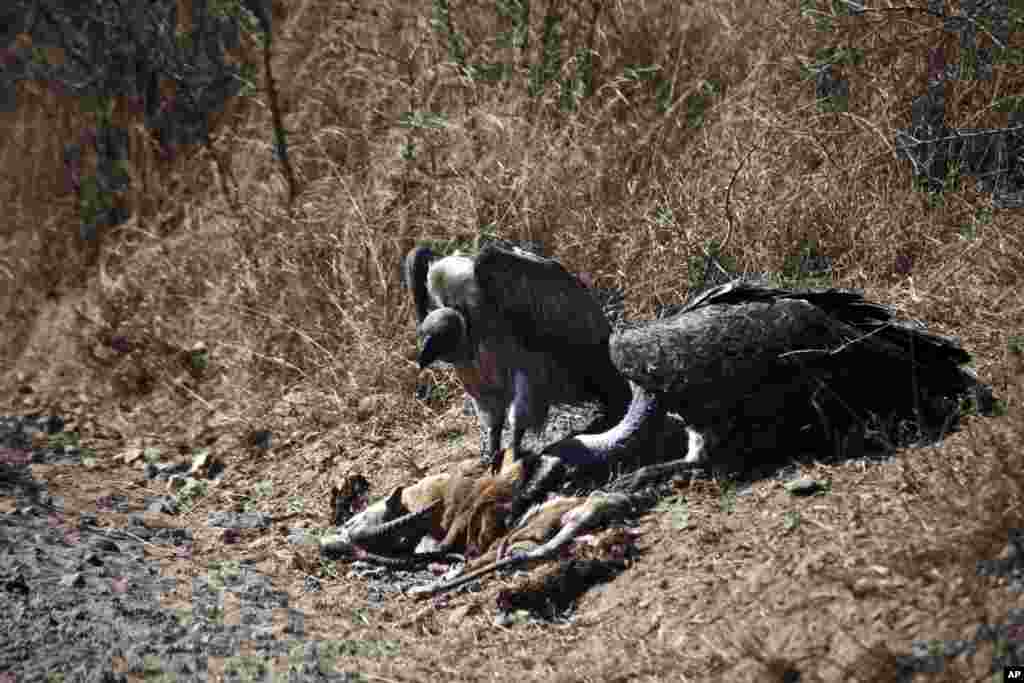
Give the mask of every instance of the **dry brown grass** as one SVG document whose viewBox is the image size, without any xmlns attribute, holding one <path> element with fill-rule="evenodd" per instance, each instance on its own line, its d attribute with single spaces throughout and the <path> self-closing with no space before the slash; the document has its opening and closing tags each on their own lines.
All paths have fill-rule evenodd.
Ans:
<svg viewBox="0 0 1024 683">
<path fill-rule="evenodd" d="M 6 385 L 26 388 L 8 401 L 10 410 L 54 409 L 77 417 L 76 428 L 105 456 L 140 443 L 188 452 L 205 445 L 229 463 L 229 479 L 180 522 L 200 527 L 206 511 L 234 503 L 261 480 L 274 484 L 262 508 L 281 513 L 296 496 L 322 524 L 331 473 L 371 472 L 376 493 L 475 451 L 475 423 L 457 414 L 461 393 L 452 378 L 438 377 L 452 392 L 448 402 L 417 402 L 410 305 L 399 283 L 398 259 L 418 240 L 471 240 L 481 233 L 543 241 L 566 265 L 626 291 L 628 310 L 641 317 L 686 295 L 692 262 L 715 240 L 742 270 L 778 272 L 808 239 L 832 261 L 838 285 L 858 287 L 964 342 L 980 371 L 1010 402 L 1011 419 L 970 426 L 938 448 L 905 453 L 892 466 L 811 468 L 833 482 L 829 495 L 798 505 L 772 482 L 762 482 L 725 514 L 716 489 L 686 490 L 690 524 L 676 529 L 668 512 L 643 518 L 645 555 L 630 572 L 583 599 L 576 627 L 491 627 L 490 608 L 411 612 L 402 600 L 357 620 L 365 610 L 359 584 L 333 579 L 321 595 L 296 599 L 313 636 L 395 641 L 395 657 L 342 659 L 344 666 L 393 680 L 489 680 L 511 670 L 530 680 L 775 680 L 792 663 L 810 680 L 889 680 L 890 651 L 906 652 L 912 638 L 951 638 L 998 619 L 1018 597 L 975 577 L 973 561 L 998 554 L 1010 527 L 1021 524 L 1019 442 L 1023 429 L 1009 343 L 1024 327 L 1024 306 L 1016 296 L 1024 266 L 1024 240 L 1013 212 L 982 213 L 990 197 L 974 192 L 972 180 L 939 203 L 912 189 L 908 163 L 894 159 L 893 132 L 909 125 L 910 100 L 924 92 L 926 49 L 940 43 L 954 56 L 956 39 L 917 13 L 837 19 L 835 33 L 821 33 L 783 0 L 603 3 L 593 31 L 593 5 L 563 3 L 563 77 L 573 74 L 579 47 L 595 50 L 595 92 L 572 110 L 561 109 L 555 84 L 533 97 L 521 70 L 503 87 L 469 80 L 451 64 L 444 44 L 429 27 L 430 3 L 279 0 L 275 68 L 301 192 L 293 214 L 283 209 L 287 188 L 272 158 L 269 113 L 257 100 L 240 100 L 216 122 L 214 148 L 160 163 L 136 127 L 132 144 L 134 218 L 87 248 L 78 239 L 75 200 L 58 182 L 62 147 L 89 121 L 33 84 L 19 85 L 20 109 L 0 117 L 5 214 L 0 224 L 0 369 Z M 864 49 L 865 64 L 843 70 L 852 90 L 848 113 L 821 113 L 800 70 L 819 49 L 840 43 Z M 951 81 L 946 96 L 949 126 L 1005 126 L 989 103 L 1024 87 L 1019 70 L 997 65 L 993 81 Z M 184 577 L 208 560 L 258 552 L 283 588 L 297 591 L 303 579 L 282 539 L 266 537 L 239 551 L 200 531 L 195 564 L 178 568 Z M 452 2 L 452 20 L 478 60 L 520 64 L 518 51 L 494 44 L 502 25 L 487 2 Z M 656 83 L 622 76 L 635 65 L 657 65 L 673 99 L 660 111 Z M 403 129 L 398 117 L 411 110 L 445 115 L 442 128 Z M 243 451 L 247 433 L 265 427 L 278 437 L 268 456 Z M 135 492 L 141 481 L 111 457 L 98 476 L 118 476 Z M 186 354 L 199 341 L 211 351 L 210 367 L 197 373 Z M 540 19 L 549 3 L 535 2 L 531 59 L 538 59 Z M 736 221 L 730 229 L 724 197 L 735 175 L 730 204 Z M 702 109 L 694 98 L 710 85 L 716 90 Z M 784 515 L 796 510 L 802 521 L 787 532 Z M 129 353 L 109 348 L 116 336 L 130 341 Z M 910 257 L 911 273 L 898 273 L 897 260 Z M 399 153 L 415 142 L 414 161 Z"/>
</svg>

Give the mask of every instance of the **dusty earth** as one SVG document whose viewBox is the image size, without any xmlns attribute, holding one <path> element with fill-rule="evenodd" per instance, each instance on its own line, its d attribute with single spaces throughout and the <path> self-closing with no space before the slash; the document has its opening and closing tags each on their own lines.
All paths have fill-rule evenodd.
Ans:
<svg viewBox="0 0 1024 683">
<path fill-rule="evenodd" d="M 0 530 L 0 572 L 3 630 L 8 635 L 0 659 L 3 681 L 234 680 L 426 680 L 423 659 L 404 675 L 393 668 L 386 676 L 359 665 L 358 660 L 381 661 L 408 650 L 408 636 L 390 637 L 403 630 L 430 633 L 430 622 L 487 618 L 507 633 L 583 625 L 614 607 L 616 570 L 597 579 L 590 594 L 574 590 L 570 601 L 525 609 L 510 608 L 506 590 L 481 607 L 479 583 L 421 605 L 410 600 L 402 591 L 435 578 L 429 571 L 407 572 L 356 564 L 348 571 L 317 559 L 315 529 L 309 525 L 290 526 L 302 516 L 223 510 L 198 520 L 180 508 L 182 496 L 167 495 L 170 479 L 195 467 L 157 465 L 140 460 L 132 466 L 97 466 L 94 451 L 69 441 L 60 416 L 7 417 L 0 420 Z M 917 642 L 896 658 L 889 680 L 911 681 L 916 672 L 943 672 L 945 663 L 991 650 L 990 670 L 1024 662 L 1019 636 L 1024 627 L 1024 610 L 1011 609 L 1005 625 L 982 625 L 968 638 Z M 686 511 L 661 505 L 628 522 L 643 541 L 638 552 L 622 568 L 638 583 L 657 566 L 679 557 L 665 541 Z M 1004 582 L 1016 593 L 1024 588 L 1024 539 L 1014 534 L 1001 558 L 977 564 L 977 575 Z M 794 464 L 719 494 L 719 506 L 737 511 L 801 474 Z M 369 629 L 341 640 L 324 607 L 337 586 L 347 586 L 355 612 Z M 856 471 L 864 478 L 895 464 L 895 457 L 887 456 L 833 463 L 831 488 Z M 660 483 L 656 496 L 668 500 L 715 489 L 715 481 L 691 478 Z M 800 661 L 762 661 L 784 681 L 802 680 Z M 568 429 L 594 416 L 582 413 L 554 420 L 549 430 Z M 547 575 L 585 579 L 567 560 Z M 728 523 L 701 531 L 707 544 L 709 534 L 736 534 L 739 528 Z M 222 469 L 207 466 L 203 474 L 212 481 L 225 477 Z M 653 610 L 660 600 L 644 590 L 646 610 Z M 671 601 L 674 588 L 663 578 L 657 581 Z M 483 679 L 464 672 L 452 672 L 455 679 Z M 372 633 L 390 620 L 394 625 L 384 632 Z M 507 586 L 508 577 L 488 581 Z"/>
</svg>

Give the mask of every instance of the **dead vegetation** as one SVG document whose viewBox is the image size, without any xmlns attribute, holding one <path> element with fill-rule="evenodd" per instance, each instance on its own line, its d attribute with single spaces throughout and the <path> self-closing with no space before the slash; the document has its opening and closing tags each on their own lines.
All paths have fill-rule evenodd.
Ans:
<svg viewBox="0 0 1024 683">
<path fill-rule="evenodd" d="M 173 523 L 197 528 L 193 557 L 164 560 L 168 573 L 188 579 L 215 563 L 251 558 L 304 610 L 309 637 L 382 644 L 341 658 L 338 667 L 389 680 L 489 680 L 514 670 L 522 680 L 784 680 L 792 668 L 806 681 L 888 681 L 913 641 L 970 638 L 982 623 L 999 624 L 1024 599 L 999 580 L 978 576 L 975 563 L 1004 553 L 1010 529 L 1022 526 L 1021 410 L 1024 244 L 1016 212 L 997 210 L 966 176 L 954 191 L 934 195 L 914 189 L 908 162 L 894 157 L 893 134 L 910 123 L 911 100 L 924 93 L 928 51 L 938 46 L 955 62 L 958 39 L 925 13 L 894 10 L 843 17 L 829 4 L 768 0 L 620 3 L 532 2 L 527 24 L 482 2 L 337 2 L 275 2 L 274 69 L 300 195 L 288 211 L 288 186 L 273 155 L 271 116 L 259 93 L 236 100 L 212 125 L 213 145 L 162 161 L 138 126 L 132 127 L 132 219 L 86 243 L 78 234 L 78 199 L 59 182 L 61 147 L 90 122 L 75 106 L 30 82 L 20 82 L 18 111 L 0 114 L 4 215 L 0 225 L 0 374 L 6 411 L 57 411 L 97 454 L 95 467 L 39 474 L 76 509 L 88 508 L 97 489 L 162 494 L 121 456 L 149 446 L 169 459 L 209 448 L 229 471 Z M 402 597 L 370 611 L 359 583 L 270 533 L 230 546 L 204 524 L 206 512 L 247 505 L 318 528 L 328 515 L 330 477 L 358 471 L 371 480 L 375 496 L 476 454 L 476 421 L 460 414 L 462 391 L 452 376 L 432 371 L 430 394 L 419 397 L 411 301 L 400 285 L 399 260 L 415 242 L 468 243 L 482 233 L 541 242 L 569 268 L 625 290 L 628 314 L 641 318 L 684 298 L 710 252 L 734 270 L 793 277 L 809 274 L 794 263 L 827 263 L 827 276 L 960 339 L 1007 406 L 1005 419 L 975 420 L 938 447 L 907 451 L 885 466 L 807 466 L 805 475 L 831 482 L 826 494 L 798 501 L 769 479 L 738 496 L 718 483 L 694 482 L 640 521 L 640 558 L 627 573 L 580 598 L 572 627 L 491 625 L 498 580 L 480 594 L 422 606 Z M 950 126 L 1005 127 L 1006 115 L 993 105 L 1024 87 L 1019 68 L 997 63 L 993 80 L 948 80 L 945 117 Z M 850 87 L 846 112 L 817 107 L 806 67 L 835 46 L 857 47 L 864 59 L 836 63 Z M 986 680 L 993 653 L 983 649 L 925 680 Z M 320 593 L 301 592 L 310 572 L 324 579 Z M 269 448 L 254 448 L 251 434 L 272 432 Z M 260 60 L 255 44 L 243 43 L 238 57 Z"/>
</svg>

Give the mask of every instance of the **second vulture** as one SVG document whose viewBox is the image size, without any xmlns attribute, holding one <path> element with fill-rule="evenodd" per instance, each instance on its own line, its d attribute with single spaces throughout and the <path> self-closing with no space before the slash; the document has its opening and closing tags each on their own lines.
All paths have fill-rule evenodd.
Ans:
<svg viewBox="0 0 1024 683">
<path fill-rule="evenodd" d="M 573 466 L 629 461 L 660 432 L 666 412 L 676 412 L 686 424 L 690 439 L 686 460 L 734 472 L 762 459 L 812 451 L 823 455 L 873 436 L 887 445 L 901 445 L 948 431 L 959 418 L 963 399 L 973 399 L 981 412 L 991 409 L 991 391 L 962 366 L 970 360 L 969 354 L 951 339 L 928 333 L 920 323 L 897 320 L 891 308 L 865 300 L 860 292 L 838 289 L 804 291 L 739 280 L 705 291 L 672 316 L 627 328 L 610 338 L 610 356 L 616 368 L 632 383 L 633 400 L 623 421 L 606 433 L 571 437 L 548 447 L 545 452 Z"/>
</svg>

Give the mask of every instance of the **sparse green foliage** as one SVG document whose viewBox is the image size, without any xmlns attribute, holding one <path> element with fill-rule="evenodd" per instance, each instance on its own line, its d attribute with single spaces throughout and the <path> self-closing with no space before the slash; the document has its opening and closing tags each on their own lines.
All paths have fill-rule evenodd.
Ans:
<svg viewBox="0 0 1024 683">
<path fill-rule="evenodd" d="M 478 244 L 479 240 L 463 236 L 459 236 L 444 240 L 423 240 L 421 244 L 428 247 L 436 254 L 443 256 L 453 255 L 457 252 L 467 255 L 474 255 L 479 251 Z"/>
<path fill-rule="evenodd" d="M 661 70 L 659 66 L 655 65 L 635 65 L 625 67 L 623 74 L 626 79 L 632 81 L 653 81 L 655 77 Z"/>
<path fill-rule="evenodd" d="M 400 114 L 398 121 L 399 125 L 406 128 L 415 129 L 433 129 L 438 130 L 443 129 L 449 124 L 445 114 L 425 111 L 413 111 Z"/>
<path fill-rule="evenodd" d="M 241 65 L 239 74 L 236 77 L 242 84 L 239 94 L 240 97 L 251 97 L 257 93 L 257 88 L 256 81 L 258 74 L 257 67 L 253 64 L 246 63 Z"/>
<path fill-rule="evenodd" d="M 433 0 L 432 7 L 433 11 L 431 25 L 436 33 L 444 42 L 450 60 L 464 70 L 466 66 L 466 49 L 464 36 L 456 30 L 452 22 L 450 6 L 448 0 Z"/>
<path fill-rule="evenodd" d="M 593 73 L 593 64 L 594 54 L 590 49 L 578 49 L 573 62 L 574 68 L 571 75 L 563 82 L 561 108 L 566 111 L 574 111 L 581 101 L 591 96 L 594 90 Z"/>
<path fill-rule="evenodd" d="M 783 528 L 786 533 L 790 533 L 796 530 L 800 525 L 803 520 L 799 511 L 787 511 L 783 517 Z"/>
<path fill-rule="evenodd" d="M 735 258 L 721 250 L 717 240 L 711 240 L 704 246 L 703 253 L 693 255 L 689 258 L 687 271 L 688 277 L 688 286 L 691 291 L 700 291 L 710 284 L 732 278 L 737 269 Z"/>
<path fill-rule="evenodd" d="M 779 284 L 785 287 L 808 288 L 832 286 L 830 259 L 820 251 L 817 241 L 811 238 L 802 238 L 795 251 L 788 253 L 785 257 L 779 278 Z"/>
<path fill-rule="evenodd" d="M 255 484 L 253 488 L 253 493 L 245 498 L 243 502 L 243 507 L 246 512 L 258 509 L 260 503 L 269 499 L 273 496 L 273 483 L 267 480 L 263 480 Z"/>
<path fill-rule="evenodd" d="M 862 65 L 865 58 L 865 54 L 863 49 L 857 47 L 843 46 L 835 46 L 837 47 L 822 48 L 815 53 L 815 67 L 820 67 L 828 65 L 854 67 L 858 67 Z"/>
<path fill-rule="evenodd" d="M 1024 111 L 1024 95 L 1007 95 L 997 99 L 993 105 L 993 109 L 999 112 L 1006 113 L 1019 112 Z"/>
<path fill-rule="evenodd" d="M 90 114 L 96 117 L 97 125 L 108 125 L 113 111 L 115 100 L 110 97 L 93 95 L 80 98 L 80 107 L 83 113 Z"/>
<path fill-rule="evenodd" d="M 446 441 L 451 444 L 456 445 L 461 444 L 466 438 L 465 432 L 461 429 L 455 427 L 441 431 L 437 436 L 438 438 Z"/>
<path fill-rule="evenodd" d="M 845 112 L 849 110 L 849 100 L 848 95 L 841 93 L 836 93 L 817 100 L 817 105 L 820 112 L 827 113 Z"/>
<path fill-rule="evenodd" d="M 192 35 L 188 32 L 180 31 L 176 33 L 175 38 L 178 50 L 182 52 L 191 52 L 194 43 Z"/>
<path fill-rule="evenodd" d="M 960 191 L 962 182 L 961 163 L 958 161 L 952 161 L 947 166 L 947 171 L 945 180 L 943 186 L 943 192 L 955 193 Z"/>
<path fill-rule="evenodd" d="M 946 195 L 955 194 L 960 191 L 962 183 L 961 164 L 958 160 L 951 160 L 946 163 L 945 176 L 941 180 L 922 174 L 914 175 L 913 184 L 916 190 L 926 193 L 928 209 L 937 210 L 946 206 Z"/>
<path fill-rule="evenodd" d="M 996 417 L 1004 417 L 1008 414 L 1009 406 L 1006 400 L 1001 398 L 995 398 L 992 403 L 991 412 L 991 416 Z"/>
<path fill-rule="evenodd" d="M 958 76 L 959 80 L 973 80 L 977 78 L 979 70 L 978 55 L 977 50 L 961 50 L 959 56 L 959 67 Z"/>
<path fill-rule="evenodd" d="M 458 395 L 458 390 L 447 382 L 440 383 L 432 383 L 428 385 L 427 395 L 423 399 L 428 403 L 433 403 L 446 404 Z"/>
<path fill-rule="evenodd" d="M 338 579 L 340 575 L 336 561 L 330 560 L 322 560 L 319 565 L 320 575 L 323 578 L 334 580 Z"/>
<path fill-rule="evenodd" d="M 850 6 L 843 0 L 832 0 L 828 1 L 816 0 L 800 0 L 800 12 L 801 16 L 813 22 L 817 31 L 828 33 L 834 31 L 837 27 L 836 19 L 850 15 Z"/>
<path fill-rule="evenodd" d="M 225 616 L 224 609 L 218 606 L 208 606 L 199 608 L 202 612 L 203 619 L 213 623 L 219 624 L 223 623 Z M 218 583 L 215 587 L 218 589 L 224 589 L 223 580 L 219 579 Z"/>
<path fill-rule="evenodd" d="M 541 38 L 541 53 L 539 61 L 531 66 L 530 73 L 528 91 L 531 96 L 535 97 L 542 93 L 546 84 L 557 78 L 561 71 L 562 61 L 560 26 L 561 20 L 553 2 L 544 17 Z"/>
<path fill-rule="evenodd" d="M 272 658 L 250 655 L 239 655 L 225 659 L 224 668 L 226 676 L 232 676 L 244 681 L 265 681 L 268 675 L 272 673 L 274 668 L 274 662 Z M 281 679 L 274 675 L 274 680 L 287 680 L 287 678 Z"/>
<path fill-rule="evenodd" d="M 234 560 L 211 562 L 208 567 L 207 577 L 209 585 L 214 589 L 221 590 L 225 587 L 227 579 L 231 579 L 240 575 L 241 571 L 239 562 Z"/>
<path fill-rule="evenodd" d="M 730 514 L 734 512 L 737 499 L 737 493 L 736 484 L 731 481 L 723 482 L 719 502 L 719 506 L 722 512 L 726 514 Z"/>
<path fill-rule="evenodd" d="M 963 239 L 969 241 L 975 240 L 978 236 L 978 229 L 983 226 L 990 225 L 993 219 L 993 210 L 986 206 L 977 208 L 970 220 L 961 226 L 960 234 Z"/>
<path fill-rule="evenodd" d="M 503 62 L 491 62 L 474 64 L 467 67 L 467 72 L 470 78 L 475 81 L 484 81 L 494 83 L 502 81 L 506 79 L 510 76 L 511 72 L 509 65 Z"/>
<path fill-rule="evenodd" d="M 190 369 L 194 374 L 202 374 L 208 369 L 210 361 L 210 352 L 203 346 L 199 346 L 190 350 L 188 354 Z"/>
<path fill-rule="evenodd" d="M 1016 66 L 1024 65 L 1024 49 L 1010 46 L 1003 48 L 996 47 L 993 51 L 993 61 L 998 64 L 1002 64 Z"/>
<path fill-rule="evenodd" d="M 425 139 L 425 133 L 436 130 L 443 130 L 448 124 L 448 119 L 444 114 L 426 111 L 409 111 L 401 114 L 397 120 L 401 127 L 406 128 L 410 131 L 406 141 L 401 147 L 400 152 L 402 160 L 411 161 L 416 160 L 418 141 Z"/>
<path fill-rule="evenodd" d="M 702 82 L 698 91 L 687 96 L 686 101 L 686 117 L 687 125 L 691 128 L 699 128 L 704 125 L 706 111 L 710 107 L 714 97 L 720 92 L 720 86 L 711 80 Z M 670 99 L 670 91 L 661 89 L 663 85 L 671 85 L 666 81 L 659 81 L 659 98 L 658 105 L 660 110 L 664 111 L 668 107 Z"/>
<path fill-rule="evenodd" d="M 175 498 L 179 507 L 186 513 L 191 511 L 198 503 L 198 501 L 206 495 L 208 482 L 188 477 L 176 494 Z"/>
<path fill-rule="evenodd" d="M 50 449 L 62 449 L 67 447 L 71 447 L 75 448 L 79 447 L 80 439 L 78 432 L 61 432 L 50 435 L 47 439 L 47 444 Z"/>
<path fill-rule="evenodd" d="M 111 206 L 111 198 L 108 193 L 100 191 L 96 176 L 82 177 L 79 201 L 80 212 L 79 216 L 83 225 L 95 225 L 101 217 Z"/>
<path fill-rule="evenodd" d="M 670 523 L 673 529 L 678 530 L 684 530 L 689 527 L 690 519 L 690 513 L 687 502 L 685 497 L 681 495 L 674 495 L 660 501 L 655 509 L 660 512 L 667 512 L 670 516 Z"/>
<path fill-rule="evenodd" d="M 670 227 L 677 224 L 674 212 L 671 206 L 659 205 L 656 209 L 651 219 L 657 226 L 664 228 Z"/>
<path fill-rule="evenodd" d="M 153 655 L 144 655 L 143 662 L 142 675 L 146 681 L 154 681 L 161 683 L 168 681 L 176 680 L 175 676 L 169 672 L 165 672 L 163 664 L 160 658 Z"/>
<path fill-rule="evenodd" d="M 498 15 L 511 23 L 511 28 L 500 33 L 497 38 L 497 46 L 506 47 L 517 49 L 523 49 L 528 45 L 529 31 L 528 21 L 529 17 L 529 0 L 497 0 L 495 4 Z"/>
</svg>

